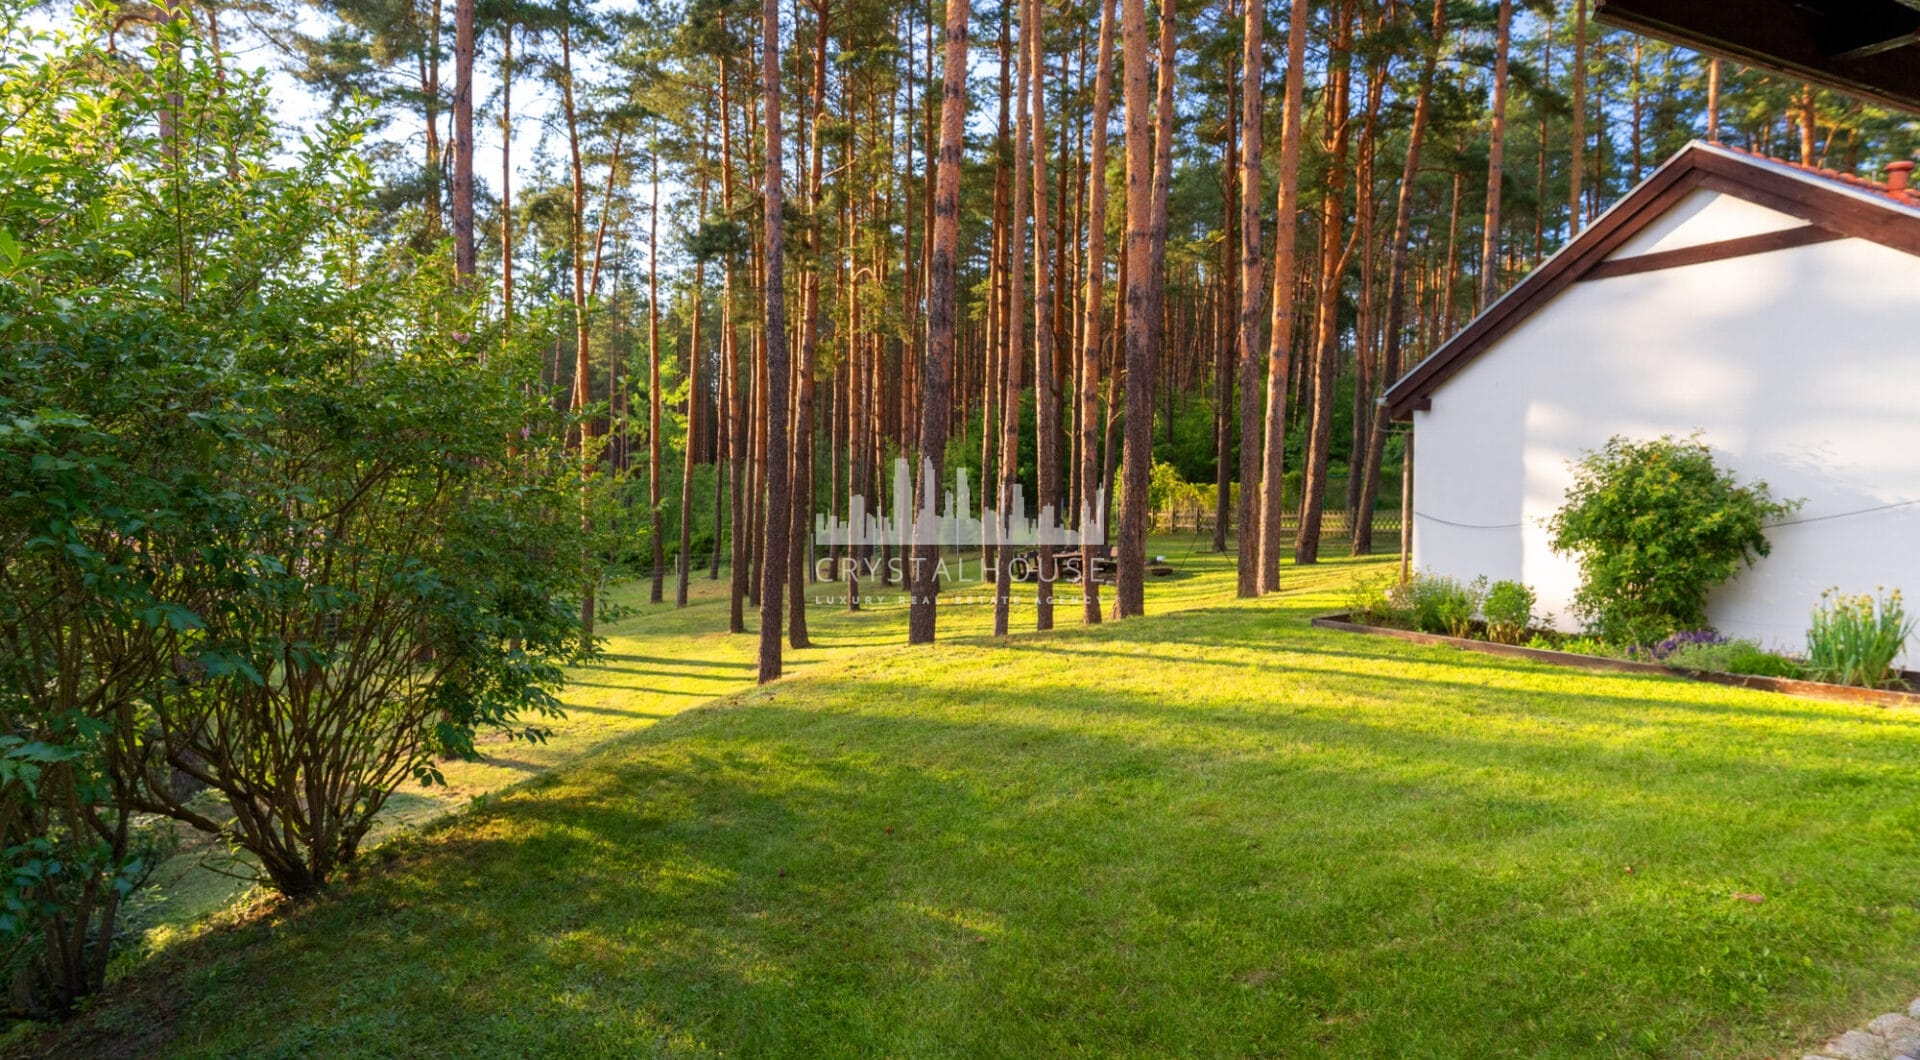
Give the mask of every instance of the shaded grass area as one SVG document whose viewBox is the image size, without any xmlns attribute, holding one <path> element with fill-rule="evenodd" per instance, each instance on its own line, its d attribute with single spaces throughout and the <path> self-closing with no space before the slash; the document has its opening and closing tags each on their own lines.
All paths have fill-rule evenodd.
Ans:
<svg viewBox="0 0 1920 1060">
<path fill-rule="evenodd" d="M 616 586 L 606 595 L 624 617 L 602 625 L 603 655 L 595 664 L 575 668 L 562 698 L 566 717 L 545 723 L 553 735 L 539 744 L 486 734 L 477 741 L 485 760 L 439 762 L 447 784 L 428 787 L 406 784 L 391 797 L 371 838 L 377 844 L 432 824 L 500 790 L 576 760 L 607 743 L 700 704 L 753 685 L 757 666 L 757 610 L 749 607 L 747 635 L 727 634 L 727 570 L 717 582 L 696 571 L 685 610 L 673 606 L 674 576 L 669 570 L 663 604 L 651 604 L 646 581 Z M 128 904 L 122 935 L 143 940 L 135 962 L 205 927 L 215 915 L 266 896 L 251 883 L 256 867 L 249 856 L 187 826 L 161 821 L 154 825 L 170 832 L 175 851 Z M 787 652 L 786 669 L 791 676 L 851 652 L 904 642 L 907 625 L 903 589 L 868 579 L 862 589 L 874 602 L 857 614 L 848 612 L 842 585 L 819 585 L 809 595 L 814 647 Z M 1153 550 L 1178 565 L 1179 574 L 1153 583 L 1153 604 L 1161 609 L 1188 607 L 1217 595 L 1224 557 L 1206 553 L 1209 544 L 1195 535 L 1153 537 Z M 991 607 L 978 606 L 980 556 L 972 552 L 949 556 L 953 598 L 968 601 L 943 615 L 942 635 L 981 635 L 991 631 Z M 1031 629 L 1035 617 L 1034 586 L 1020 583 L 1013 588 L 1012 625 Z M 1063 626 L 1079 624 L 1079 590 L 1061 586 L 1058 623 Z M 225 810 L 210 792 L 200 811 L 224 820 Z"/>
<path fill-rule="evenodd" d="M 1237 604 L 1222 563 L 1193 559 L 1198 576 L 1155 586 L 1154 618 L 1086 631 L 836 653 L 836 643 L 895 642 L 904 611 L 822 622 L 822 653 L 799 678 L 691 710 L 505 793 L 447 827 L 388 845 L 360 877 L 323 900 L 180 944 L 47 1046 L 73 1054 L 214 1055 L 1409 1055 L 1414 1056 L 1775 1055 L 1907 999 L 1920 979 L 1920 717 L 1648 676 L 1594 674 L 1309 628 L 1307 618 L 1336 608 L 1353 563 L 1289 572 L 1283 597 Z M 650 649 L 606 661 L 664 681 L 677 656 Z M 951 616 L 963 632 L 984 608 Z"/>
</svg>

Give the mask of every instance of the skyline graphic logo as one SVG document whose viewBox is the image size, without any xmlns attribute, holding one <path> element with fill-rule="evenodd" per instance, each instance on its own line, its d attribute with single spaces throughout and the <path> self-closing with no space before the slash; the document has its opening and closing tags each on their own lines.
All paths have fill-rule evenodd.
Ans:
<svg viewBox="0 0 1920 1060">
<path fill-rule="evenodd" d="M 1035 515 L 1028 517 L 1023 487 L 1014 483 L 1006 512 L 1000 512 L 980 499 L 980 516 L 976 518 L 966 468 L 956 469 L 953 486 L 936 497 L 930 495 L 917 511 L 913 507 L 914 485 L 906 458 L 894 460 L 892 512 L 875 511 L 866 496 L 853 495 L 845 519 L 826 513 L 816 513 L 814 534 L 817 547 L 922 547 L 938 545 L 941 549 L 993 546 L 1079 550 L 1083 543 L 1104 547 L 1106 543 L 1106 488 L 1094 492 L 1092 503 L 1082 510 L 1078 528 L 1061 522 L 1053 504 L 1043 505 Z M 932 461 L 923 458 L 921 465 L 922 478 L 932 478 Z"/>
</svg>

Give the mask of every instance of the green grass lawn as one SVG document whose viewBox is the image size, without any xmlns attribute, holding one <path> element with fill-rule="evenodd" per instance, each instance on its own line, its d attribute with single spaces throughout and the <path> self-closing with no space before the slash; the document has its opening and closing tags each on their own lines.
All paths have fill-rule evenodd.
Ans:
<svg viewBox="0 0 1920 1060">
<path fill-rule="evenodd" d="M 1920 716 L 1639 675 L 1599 674 L 1309 628 L 1360 565 L 1345 560 L 1287 574 L 1288 593 L 1262 602 L 1235 603 L 1225 562 L 1189 553 L 1183 578 L 1151 585 L 1147 620 L 990 641 L 987 607 L 953 608 L 941 645 L 903 647 L 904 609 L 814 614 L 822 648 L 797 655 L 798 676 L 765 689 L 748 688 L 750 640 L 709 633 L 725 619 L 717 596 L 678 616 L 646 608 L 616 628 L 605 664 L 584 670 L 571 702 L 605 746 L 499 794 L 445 826 L 398 838 L 330 897 L 182 939 L 120 982 L 87 1017 L 40 1045 L 71 1054 L 286 1056 L 1037 1055 L 1781 1055 L 1906 1001 L 1920 986 Z M 538 768 L 515 744 L 490 769 Z"/>
</svg>

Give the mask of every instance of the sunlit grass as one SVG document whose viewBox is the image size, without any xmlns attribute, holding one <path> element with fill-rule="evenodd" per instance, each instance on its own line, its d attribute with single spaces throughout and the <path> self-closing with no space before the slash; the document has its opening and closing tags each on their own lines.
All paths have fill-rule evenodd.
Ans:
<svg viewBox="0 0 1920 1060">
<path fill-rule="evenodd" d="M 635 732 L 689 708 L 753 685 L 757 666 L 757 609 L 747 609 L 748 635 L 727 635 L 726 569 L 716 582 L 699 570 L 690 582 L 689 607 L 675 608 L 673 574 L 669 570 L 663 604 L 651 604 L 646 581 L 614 586 L 609 600 L 624 617 L 602 626 L 602 661 L 576 669 L 562 698 L 566 717 L 546 724 L 553 734 L 545 742 L 531 743 L 494 734 L 478 741 L 485 760 L 438 762 L 447 783 L 430 787 L 405 785 L 391 798 L 372 837 L 376 843 L 435 822 L 496 791 L 582 757 L 612 739 Z M 206 925 L 213 914 L 251 898 L 253 863 L 246 855 L 189 828 L 156 822 L 172 831 L 177 849 L 129 904 L 123 929 L 144 939 L 144 951 L 162 950 Z M 787 652 L 786 671 L 793 676 L 852 652 L 904 642 L 906 631 L 904 589 L 867 580 L 862 590 L 874 600 L 858 615 L 847 612 L 842 585 L 819 585 L 809 595 L 814 647 Z M 1188 536 L 1153 538 L 1154 553 L 1183 562 L 1180 576 L 1155 581 L 1153 601 L 1158 608 L 1183 607 L 1218 594 L 1222 557 L 1205 553 L 1207 543 Z M 991 633 L 991 608 L 975 602 L 989 591 L 979 584 L 980 556 L 973 550 L 952 558 L 950 572 L 970 580 L 950 586 L 956 604 L 943 615 L 942 636 L 977 636 Z M 1035 618 L 1034 586 L 1015 584 L 1010 618 L 1015 629 L 1031 629 Z M 1080 623 L 1079 596 L 1058 605 L 1057 623 L 1064 627 Z M 221 818 L 221 807 L 210 793 L 202 812 Z M 1062 598 L 1079 591 L 1061 586 Z"/>
<path fill-rule="evenodd" d="M 179 946 L 126 984 L 65 1041 L 77 1053 L 137 1041 L 140 1052 L 192 1055 L 1389 1055 L 1401 1056 L 1774 1055 L 1901 1003 L 1920 986 L 1920 717 L 1651 676 L 1599 674 L 1309 628 L 1307 617 L 1337 609 L 1352 561 L 1288 573 L 1281 598 L 1237 603 L 1222 559 L 1182 555 L 1184 577 L 1153 585 L 1148 620 L 992 641 L 989 607 L 953 608 L 942 645 L 904 647 L 904 608 L 814 614 L 820 649 L 796 654 L 794 680 L 750 688 L 752 639 L 705 633 L 725 620 L 718 597 L 678 616 L 646 608 L 618 626 L 605 664 L 585 670 L 570 701 L 616 713 L 577 712 L 579 746 L 642 725 L 574 765 L 515 787 L 447 827 L 390 845 L 369 871 L 325 900 Z"/>
</svg>

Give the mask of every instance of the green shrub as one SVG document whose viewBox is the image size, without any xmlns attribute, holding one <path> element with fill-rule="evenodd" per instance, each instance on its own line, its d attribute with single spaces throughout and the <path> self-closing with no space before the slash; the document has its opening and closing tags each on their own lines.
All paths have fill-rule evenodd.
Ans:
<svg viewBox="0 0 1920 1060">
<path fill-rule="evenodd" d="M 1394 599 L 1395 578 L 1391 575 L 1381 575 L 1357 578 L 1348 585 L 1346 600 L 1348 620 L 1361 624 L 1398 627 L 1410 625 L 1408 617 Z"/>
<path fill-rule="evenodd" d="M 1836 588 L 1827 591 L 1814 611 L 1807 635 L 1808 671 L 1818 680 L 1865 687 L 1885 687 L 1900 681 L 1894 666 L 1914 628 L 1914 622 L 1905 615 L 1901 593 L 1897 588 L 1882 598 L 1862 594 L 1855 596 L 1839 594 Z"/>
<path fill-rule="evenodd" d="M 1486 592 L 1486 580 L 1483 576 L 1469 583 L 1424 571 L 1415 574 L 1408 582 L 1391 587 L 1387 594 L 1389 606 L 1404 617 L 1406 625 L 1423 632 L 1461 637 L 1470 635 L 1472 621 Z"/>
<path fill-rule="evenodd" d="M 1799 678 L 1803 669 L 1792 659 L 1766 650 L 1751 640 L 1731 640 L 1717 643 L 1690 644 L 1675 649 L 1664 658 L 1664 663 L 1675 669 L 1783 678 Z"/>
<path fill-rule="evenodd" d="M 1769 551 L 1764 524 L 1798 506 L 1774 500 L 1763 481 L 1740 486 L 1731 474 L 1715 465 L 1708 448 L 1696 438 L 1680 439 L 1668 436 L 1640 443 L 1618 436 L 1573 464 L 1575 480 L 1565 505 L 1549 522 L 1554 551 L 1575 557 L 1583 574 L 1574 609 L 1602 639 L 1618 644 L 1651 644 L 1676 631 L 1706 626 L 1705 605 L 1708 592 Z"/>
<path fill-rule="evenodd" d="M 1561 637 L 1555 650 L 1576 654 L 1605 658 L 1621 659 L 1626 657 L 1625 651 L 1599 638 L 1591 636 Z"/>
<path fill-rule="evenodd" d="M 1521 582 L 1509 580 L 1495 581 L 1488 589 L 1482 607 L 1487 624 L 1488 638 L 1498 643 L 1517 645 L 1533 622 L 1533 610 L 1538 598 L 1533 589 Z"/>
</svg>

